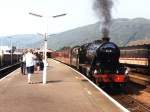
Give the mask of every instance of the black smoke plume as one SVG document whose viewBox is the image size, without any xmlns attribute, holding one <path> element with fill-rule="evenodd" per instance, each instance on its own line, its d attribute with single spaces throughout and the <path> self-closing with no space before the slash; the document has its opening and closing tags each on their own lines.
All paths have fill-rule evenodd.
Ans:
<svg viewBox="0 0 150 112">
<path fill-rule="evenodd" d="M 111 10 L 113 5 L 113 1 L 111 0 L 95 0 L 94 9 L 95 9 L 97 13 L 100 18 L 101 22 L 101 26 L 102 38 L 104 39 L 105 38 L 109 38 L 109 29 L 112 17 L 111 14 Z"/>
</svg>

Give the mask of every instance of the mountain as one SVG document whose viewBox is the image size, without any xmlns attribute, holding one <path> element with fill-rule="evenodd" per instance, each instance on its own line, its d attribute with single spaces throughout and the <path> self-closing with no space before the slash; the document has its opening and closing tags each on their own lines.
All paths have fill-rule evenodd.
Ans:
<svg viewBox="0 0 150 112">
<path fill-rule="evenodd" d="M 37 34 L 23 34 L 21 35 L 16 35 L 6 36 L 0 37 L 0 44 L 3 46 L 11 46 L 11 43 L 13 46 L 22 47 L 20 48 L 25 48 L 34 47 L 34 44 L 42 40 L 42 38 L 41 37 L 36 35 Z"/>
<path fill-rule="evenodd" d="M 121 19 L 114 19 L 111 25 L 110 30 L 110 41 L 114 42 L 119 46 L 125 46 L 131 41 L 137 40 L 140 39 L 150 38 L 150 20 L 142 18 L 129 19 L 123 18 Z M 94 40 L 101 39 L 101 34 L 99 29 L 100 23 L 101 22 L 97 22 L 97 23 L 81 27 L 54 35 L 48 37 L 48 48 L 50 48 L 56 50 L 57 50 L 65 46 L 74 47 L 72 46 L 79 45 L 90 42 Z M 44 39 L 39 36 L 40 35 L 30 34 L 26 34 L 24 35 L 13 35 L 11 39 L 12 43 L 16 43 L 20 42 L 20 46 L 23 47 L 27 48 L 30 47 L 36 47 L 40 48 L 43 43 Z M 6 37 L 2 37 L 0 38 L 3 44 L 8 43 L 6 44 L 10 43 L 10 38 Z"/>
<path fill-rule="evenodd" d="M 150 38 L 150 20 L 149 20 L 142 18 L 138 18 L 134 19 L 117 19 L 113 21 L 110 31 L 110 34 L 112 38 L 112 41 L 116 43 L 120 46 L 124 46 L 127 45 L 128 42 L 140 39 L 149 38 Z"/>
<path fill-rule="evenodd" d="M 149 38 L 150 38 L 150 20 L 142 18 L 137 18 L 135 19 L 117 19 L 113 20 L 113 21 L 110 28 L 110 41 L 114 42 L 118 45 L 121 46 L 125 46 L 129 43 L 128 42 L 140 39 Z M 85 43 L 90 42 L 94 40 L 101 39 L 101 34 L 99 29 L 100 23 L 100 22 L 94 24 L 78 28 L 65 32 L 61 33 L 57 35 L 51 36 L 53 37 L 48 38 L 48 47 L 51 48 L 55 49 L 59 49 L 65 46 L 69 46 L 71 47 L 76 45 L 80 45 Z"/>
</svg>

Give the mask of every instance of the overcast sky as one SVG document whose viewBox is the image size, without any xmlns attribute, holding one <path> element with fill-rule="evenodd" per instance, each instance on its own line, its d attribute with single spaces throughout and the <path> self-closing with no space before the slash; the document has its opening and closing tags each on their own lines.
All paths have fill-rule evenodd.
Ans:
<svg viewBox="0 0 150 112">
<path fill-rule="evenodd" d="M 41 33 L 46 32 L 53 33 L 60 32 L 82 26 L 94 23 L 98 21 L 99 20 L 93 10 L 93 1 L 95 0 L 0 0 L 0 36 L 14 35 L 17 34 Z M 150 9 L 149 3 L 150 5 L 150 0 L 114 0 L 113 12 L 112 14 L 113 18 L 132 18 L 141 17 L 145 18 L 150 19 Z M 28 14 L 30 12 L 32 12 L 43 15 L 42 19 Z M 62 17 L 56 18 L 52 18 L 52 16 L 59 14 L 63 14 L 61 13 L 67 13 L 67 15 Z"/>
</svg>

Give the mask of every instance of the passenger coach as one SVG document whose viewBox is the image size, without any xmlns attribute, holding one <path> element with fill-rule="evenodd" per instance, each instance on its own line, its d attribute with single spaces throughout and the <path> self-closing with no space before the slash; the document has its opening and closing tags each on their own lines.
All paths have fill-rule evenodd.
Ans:
<svg viewBox="0 0 150 112">
<path fill-rule="evenodd" d="M 135 45 L 131 46 L 123 47 L 120 48 L 121 53 L 120 60 L 119 58 L 120 63 L 122 63 L 132 68 L 134 68 L 139 71 L 146 73 L 150 73 L 150 44 L 146 45 Z"/>
</svg>

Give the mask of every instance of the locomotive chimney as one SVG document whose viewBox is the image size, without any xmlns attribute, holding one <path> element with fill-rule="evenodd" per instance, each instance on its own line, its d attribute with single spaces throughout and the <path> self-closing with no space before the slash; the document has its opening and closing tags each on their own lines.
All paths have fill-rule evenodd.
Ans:
<svg viewBox="0 0 150 112">
<path fill-rule="evenodd" d="M 100 17 L 101 25 L 100 27 L 102 35 L 102 40 L 105 41 L 109 41 L 110 40 L 109 35 L 109 30 L 112 17 L 111 14 L 111 10 L 113 5 L 113 1 L 111 0 L 95 0 L 94 8 L 99 16 Z"/>
<path fill-rule="evenodd" d="M 110 38 L 108 37 L 102 37 L 102 41 L 105 42 L 109 42 Z"/>
<path fill-rule="evenodd" d="M 109 28 L 106 23 L 101 30 L 102 32 L 102 41 L 107 42 L 110 40 L 109 35 Z"/>
</svg>

